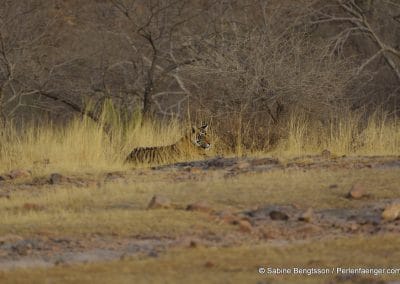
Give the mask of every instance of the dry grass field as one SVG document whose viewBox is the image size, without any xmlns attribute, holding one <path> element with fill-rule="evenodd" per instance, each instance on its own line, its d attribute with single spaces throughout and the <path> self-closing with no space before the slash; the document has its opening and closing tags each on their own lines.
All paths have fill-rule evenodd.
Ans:
<svg viewBox="0 0 400 284">
<path fill-rule="evenodd" d="M 63 0 L 0 0 L 0 283 L 294 283 L 400 283 L 400 0 L 238 0 L 234 1 L 202 0 Z"/>
<path fill-rule="evenodd" d="M 195 161 L 183 161 L 177 164 L 153 165 L 132 165 L 123 163 L 124 154 L 135 146 L 173 143 L 182 133 L 177 123 L 132 128 L 129 133 L 111 140 L 100 128 L 84 120 L 77 120 L 65 128 L 28 128 L 22 135 L 11 129 L 3 133 L 1 149 L 0 216 L 0 283 L 287 283 L 297 281 L 304 283 L 388 283 L 399 278 L 400 274 L 351 274 L 331 273 L 334 268 L 398 268 L 399 225 L 400 203 L 400 137 L 399 126 L 393 122 L 372 120 L 359 136 L 363 143 L 356 148 L 348 135 L 355 127 L 350 120 L 339 123 L 340 127 L 330 129 L 331 136 L 321 130 L 320 136 L 305 124 L 293 123 L 288 137 L 270 153 L 248 152 L 242 158 L 228 152 L 221 152 L 224 147 L 217 147 Z M 330 274 L 259 274 L 260 268 L 329 268 Z M 388 218 L 384 213 L 390 206 L 395 207 Z M 213 142 L 218 141 L 218 133 L 212 133 Z M 150 206 L 153 196 L 157 200 Z"/>
</svg>

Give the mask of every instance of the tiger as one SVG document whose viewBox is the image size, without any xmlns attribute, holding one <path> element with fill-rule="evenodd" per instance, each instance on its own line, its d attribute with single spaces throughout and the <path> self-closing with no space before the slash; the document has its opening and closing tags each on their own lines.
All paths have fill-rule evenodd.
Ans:
<svg viewBox="0 0 400 284">
<path fill-rule="evenodd" d="M 146 147 L 140 147 L 132 150 L 125 160 L 125 163 L 145 163 L 158 164 L 167 161 L 176 161 L 180 158 L 185 157 L 190 157 L 197 154 L 204 155 L 204 150 L 210 150 L 211 144 L 208 139 L 208 124 L 204 124 L 200 127 L 196 128 L 192 127 L 180 140 L 173 144 L 164 146 Z"/>
</svg>

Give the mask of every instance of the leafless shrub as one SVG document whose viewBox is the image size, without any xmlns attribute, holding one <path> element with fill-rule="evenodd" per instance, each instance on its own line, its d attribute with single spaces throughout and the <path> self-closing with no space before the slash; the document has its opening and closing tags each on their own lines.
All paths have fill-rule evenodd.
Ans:
<svg viewBox="0 0 400 284">
<path fill-rule="evenodd" d="M 345 92 L 352 75 L 352 71 L 349 64 L 344 60 L 329 55 L 329 47 L 326 43 L 312 42 L 306 35 L 295 30 L 287 30 L 285 34 L 279 34 L 267 33 L 263 27 L 256 27 L 249 30 L 250 23 L 225 20 L 227 22 L 219 23 L 225 27 L 224 32 L 217 41 L 205 41 L 199 49 L 202 50 L 202 59 L 197 62 L 195 66 L 187 68 L 199 86 L 197 99 L 198 103 L 192 100 L 192 107 L 202 106 L 199 116 L 206 117 L 211 115 L 219 125 L 219 133 L 224 135 L 223 139 L 230 148 L 240 152 L 242 147 L 263 150 L 276 143 L 279 138 L 285 135 L 288 115 L 294 109 L 302 111 L 314 119 L 322 120 L 327 118 L 327 114 L 342 106 L 346 99 Z"/>
</svg>

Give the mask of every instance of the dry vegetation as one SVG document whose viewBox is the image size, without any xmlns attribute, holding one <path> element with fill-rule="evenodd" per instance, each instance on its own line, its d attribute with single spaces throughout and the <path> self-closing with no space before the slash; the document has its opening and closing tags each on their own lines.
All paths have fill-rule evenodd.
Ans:
<svg viewBox="0 0 400 284">
<path fill-rule="evenodd" d="M 0 0 L 0 283 L 48 283 L 223 283 L 291 283 L 296 280 L 311 283 L 381 283 L 398 279 L 399 275 L 359 276 L 259 276 L 258 266 L 283 267 L 392 267 L 398 264 L 399 209 L 392 220 L 386 220 L 381 213 L 391 204 L 399 202 L 400 163 L 400 4 L 392 0 L 231 0 L 92 0 L 88 1 Z M 128 164 L 123 161 L 134 147 L 160 146 L 175 143 L 192 126 L 208 122 L 212 148 L 204 156 L 184 158 L 177 165 Z M 150 199 L 160 195 L 173 203 L 158 211 L 148 208 Z M 309 207 L 315 211 L 315 220 L 305 222 L 298 219 Z M 362 188 L 359 199 L 345 197 L 355 184 Z M 205 200 L 206 210 L 187 210 L 188 204 Z M 278 208 L 278 221 L 265 213 L 270 206 Z"/>
<path fill-rule="evenodd" d="M 29 168 L 36 174 L 42 174 L 59 171 L 72 173 L 85 171 L 92 172 L 127 169 L 132 166 L 123 164 L 127 154 L 135 147 L 148 146 L 159 146 L 174 143 L 189 129 L 188 125 L 181 124 L 175 119 L 168 122 L 147 122 L 143 125 L 139 122 L 113 126 L 112 136 L 104 132 L 103 124 L 98 124 L 86 118 L 77 118 L 61 128 L 52 124 L 32 125 L 26 125 L 22 131 L 12 127 L 4 129 L 0 137 L 0 172 L 5 172 L 18 168 Z M 303 113 L 296 113 L 291 116 L 285 126 L 287 130 L 287 136 L 280 139 L 268 153 L 273 156 L 286 158 L 318 153 L 325 149 L 329 149 L 334 155 L 400 155 L 400 121 L 390 117 L 385 113 L 374 113 L 365 122 L 359 114 L 346 114 L 342 117 L 331 121 L 329 125 L 324 126 L 317 122 L 310 121 Z M 207 156 L 220 155 L 224 156 L 239 155 L 261 156 L 267 153 L 256 147 L 243 147 L 232 152 L 220 134 L 214 128 L 214 124 L 211 124 L 211 140 L 213 144 L 213 149 L 207 152 Z M 251 125 L 241 127 L 245 133 L 250 131 Z"/>
</svg>

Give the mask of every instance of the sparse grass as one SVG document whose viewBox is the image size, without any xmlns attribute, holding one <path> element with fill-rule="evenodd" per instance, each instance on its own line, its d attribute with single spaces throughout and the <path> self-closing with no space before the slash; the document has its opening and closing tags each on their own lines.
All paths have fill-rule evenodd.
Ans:
<svg viewBox="0 0 400 284">
<path fill-rule="evenodd" d="M 138 174 L 134 173 L 123 181 L 87 188 L 75 188 L 68 186 L 46 186 L 29 190 L 17 190 L 11 193 L 10 199 L 0 199 L 0 235 L 15 234 L 28 238 L 40 236 L 85 238 L 93 236 L 168 239 L 172 238 L 208 236 L 221 240 L 229 236 L 240 237 L 240 246 L 200 246 L 196 248 L 180 247 L 165 251 L 155 258 L 140 254 L 126 260 L 88 264 L 77 264 L 48 268 L 17 269 L 12 271 L 0 271 L 0 283 L 41 283 L 45 282 L 68 283 L 253 283 L 266 280 L 276 283 L 320 283 L 329 279 L 334 279 L 337 275 L 258 275 L 257 267 L 288 268 L 330 268 L 341 267 L 394 268 L 400 256 L 396 249 L 400 244 L 398 236 L 387 234 L 371 237 L 356 235 L 343 237 L 316 239 L 292 242 L 286 242 L 252 239 L 251 235 L 239 231 L 237 226 L 232 226 L 205 213 L 185 211 L 186 205 L 198 200 L 206 200 L 214 210 L 229 210 L 237 212 L 258 206 L 277 204 L 295 204 L 303 208 L 351 208 L 366 205 L 382 199 L 399 198 L 398 187 L 400 177 L 398 169 L 328 170 L 316 169 L 304 172 L 295 170 L 254 173 L 226 179 L 216 173 L 199 173 L 196 180 L 175 181 L 175 177 L 186 174 L 185 171 L 152 174 L 150 170 Z M 146 209 L 148 202 L 155 193 L 171 198 L 176 207 L 170 209 L 150 210 Z M 363 183 L 371 197 L 365 200 L 348 200 L 345 196 L 352 184 L 359 181 Z M 397 279 L 398 275 L 360 276 L 364 284 L 373 279 Z M 26 202 L 40 206 L 38 210 L 29 210 L 23 207 Z M 328 188 L 335 183 L 337 188 Z"/>
<path fill-rule="evenodd" d="M 273 281 L 273 283 L 323 283 L 340 275 L 335 273 L 326 275 L 297 275 L 291 274 L 261 275 L 257 272 L 259 267 L 282 268 L 341 268 L 398 268 L 394 260 L 400 258 L 399 250 L 392 249 L 400 245 L 400 239 L 394 235 L 388 235 L 383 237 L 366 237 L 340 238 L 309 243 L 297 243 L 284 246 L 278 246 L 271 244 L 253 245 L 225 248 L 187 248 L 171 250 L 157 258 L 139 256 L 130 260 L 81 265 L 64 266 L 47 269 L 34 269 L 18 270 L 18 272 L 0 272 L 0 279 L 2 283 L 27 283 L 27 278 L 29 283 L 139 283 L 256 283 L 260 281 Z M 398 274 L 385 274 L 381 275 L 358 275 L 348 281 L 339 283 L 370 283 L 374 280 L 393 280 L 398 279 Z M 212 267 L 207 267 L 206 262 L 212 263 Z"/>
<path fill-rule="evenodd" d="M 129 235 L 152 237 L 174 237 L 194 231 L 204 230 L 216 233 L 233 229 L 210 220 L 207 215 L 188 212 L 184 210 L 187 205 L 198 200 L 206 200 L 216 210 L 230 209 L 237 211 L 268 204 L 297 204 L 304 208 L 311 207 L 315 209 L 330 208 L 341 208 L 358 206 L 363 203 L 349 200 L 344 197 L 353 183 L 362 181 L 367 187 L 368 193 L 372 195 L 372 200 L 398 197 L 399 170 L 382 170 L 366 169 L 364 170 L 346 170 L 328 171 L 314 170 L 305 172 L 295 171 L 284 172 L 280 171 L 261 174 L 253 174 L 230 179 L 215 177 L 200 181 L 171 182 L 171 176 L 133 175 L 128 182 L 107 184 L 101 187 L 83 188 L 73 188 L 69 187 L 36 189 L 32 191 L 26 190 L 13 192 L 10 199 L 0 199 L 0 214 L 2 218 L 0 225 L 0 234 L 12 232 L 19 234 L 28 235 L 44 231 L 60 234 L 86 234 L 91 233 Z M 169 197 L 178 209 L 164 210 L 146 210 L 147 205 L 154 193 Z M 24 210 L 24 203 L 32 203 L 44 208 L 37 210 Z M 338 188 L 328 189 L 331 184 L 336 184 Z"/>
</svg>

